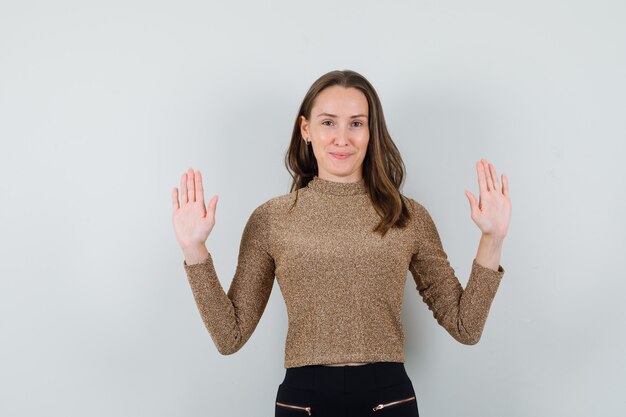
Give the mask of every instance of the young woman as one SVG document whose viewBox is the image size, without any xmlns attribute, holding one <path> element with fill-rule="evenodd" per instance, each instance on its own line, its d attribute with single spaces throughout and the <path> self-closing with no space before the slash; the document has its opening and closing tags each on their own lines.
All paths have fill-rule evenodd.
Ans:
<svg viewBox="0 0 626 417">
<path fill-rule="evenodd" d="M 404 163 L 386 128 L 381 103 L 372 85 L 360 74 L 350 70 L 329 72 L 318 79 L 310 88 L 300 107 L 285 161 L 293 181 L 290 192 L 267 200 L 253 211 L 243 230 L 235 275 L 227 293 L 222 288 L 205 243 L 215 223 L 217 194 L 205 206 L 201 172 L 190 169 L 182 176 L 180 202 L 177 187 L 172 194 L 174 229 L 185 258 L 183 263 L 201 318 L 220 354 L 236 353 L 250 338 L 266 306 L 276 277 L 288 311 L 288 331 L 285 346 L 285 376 L 276 393 L 275 416 L 418 416 L 416 393 L 404 367 L 404 335 L 401 320 L 401 306 L 407 271 L 411 272 L 418 291 L 440 325 L 462 344 L 478 343 L 492 302 L 504 272 L 500 262 L 502 243 L 508 229 L 511 211 L 507 177 L 503 174 L 501 186 L 494 166 L 483 159 L 476 164 L 481 199 L 466 191 L 472 218 L 482 233 L 467 285 L 464 290 L 448 260 L 433 220 L 424 206 L 399 192 L 404 176 Z"/>
</svg>

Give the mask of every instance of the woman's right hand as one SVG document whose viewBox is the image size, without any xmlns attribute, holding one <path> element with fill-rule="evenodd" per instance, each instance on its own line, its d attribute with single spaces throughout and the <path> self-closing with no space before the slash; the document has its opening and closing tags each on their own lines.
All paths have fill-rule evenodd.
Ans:
<svg viewBox="0 0 626 417">
<path fill-rule="evenodd" d="M 204 194 L 201 175 L 200 171 L 194 171 L 191 167 L 182 175 L 180 184 L 181 188 L 180 205 L 179 202 L 178 190 L 175 186 L 172 192 L 173 214 L 173 222 L 176 238 L 183 251 L 190 251 L 198 247 L 202 247 L 206 241 L 214 226 L 215 222 L 215 214 L 218 196 L 214 195 L 207 206 L 204 205 Z"/>
</svg>

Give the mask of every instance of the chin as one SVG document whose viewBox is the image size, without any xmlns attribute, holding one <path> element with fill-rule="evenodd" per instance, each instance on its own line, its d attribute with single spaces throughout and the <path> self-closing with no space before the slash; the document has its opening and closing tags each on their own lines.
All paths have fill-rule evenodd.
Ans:
<svg viewBox="0 0 626 417">
<path fill-rule="evenodd" d="M 354 172 L 355 171 L 346 169 L 347 170 L 342 170 L 338 171 L 334 170 L 328 170 L 329 173 L 335 176 L 342 177 L 353 175 Z"/>
</svg>

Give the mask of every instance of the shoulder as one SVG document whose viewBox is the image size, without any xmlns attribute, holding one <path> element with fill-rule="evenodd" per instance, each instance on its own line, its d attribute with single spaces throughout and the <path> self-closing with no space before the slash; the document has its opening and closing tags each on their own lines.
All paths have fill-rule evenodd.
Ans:
<svg viewBox="0 0 626 417">
<path fill-rule="evenodd" d="M 271 252 L 271 243 L 274 234 L 273 230 L 276 228 L 276 224 L 281 224 L 282 214 L 290 204 L 292 200 L 291 195 L 296 192 L 273 197 L 256 206 L 252 211 L 248 219 L 244 229 L 244 235 L 258 239 L 266 243 L 260 243 L 261 246 L 266 248 L 267 252 Z"/>
<path fill-rule="evenodd" d="M 410 197 L 402 195 L 409 206 L 409 209 L 413 218 L 413 222 L 417 224 L 430 223 L 432 222 L 432 218 L 429 212 L 422 202 L 420 202 Z"/>
<path fill-rule="evenodd" d="M 402 193 L 402 197 L 407 205 L 412 214 L 418 213 L 421 211 L 426 210 L 424 206 L 419 202 L 413 198 L 410 197 L 403 194 Z"/>
<path fill-rule="evenodd" d="M 296 191 L 272 197 L 255 207 L 252 212 L 251 217 L 260 220 L 269 221 L 273 217 L 283 212 L 283 211 L 291 206 L 296 196 Z"/>
</svg>

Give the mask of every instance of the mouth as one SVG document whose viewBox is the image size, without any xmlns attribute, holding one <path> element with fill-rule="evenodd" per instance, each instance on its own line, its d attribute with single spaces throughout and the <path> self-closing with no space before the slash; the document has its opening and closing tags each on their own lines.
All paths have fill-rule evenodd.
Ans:
<svg viewBox="0 0 626 417">
<path fill-rule="evenodd" d="M 349 153 L 332 153 L 331 151 L 330 155 L 336 159 L 342 160 L 347 158 L 352 155 Z"/>
</svg>

